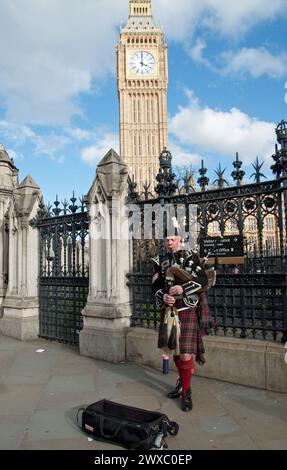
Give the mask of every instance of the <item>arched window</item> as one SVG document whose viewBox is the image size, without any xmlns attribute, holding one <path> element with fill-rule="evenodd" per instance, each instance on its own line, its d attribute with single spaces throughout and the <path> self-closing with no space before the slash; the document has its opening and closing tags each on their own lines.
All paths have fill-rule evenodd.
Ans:
<svg viewBox="0 0 287 470">
<path fill-rule="evenodd" d="M 142 122 L 141 121 L 141 101 L 139 97 L 138 99 L 138 123 Z"/>
<path fill-rule="evenodd" d="M 134 142 L 134 148 L 133 152 L 134 156 L 137 156 L 137 136 L 135 132 L 134 136 L 134 140 L 133 138 Z"/>
<path fill-rule="evenodd" d="M 146 102 L 146 115 L 147 123 L 150 123 L 150 108 L 149 101 L 149 97 L 147 97 Z"/>
<path fill-rule="evenodd" d="M 148 147 L 148 154 L 152 153 L 151 152 L 151 138 L 149 134 L 148 135 L 147 139 Z"/>
<path fill-rule="evenodd" d="M 152 95 L 151 102 L 151 122 L 153 123 L 155 122 L 154 117 L 154 102 L 153 97 Z"/>
<path fill-rule="evenodd" d="M 137 119 L 136 106 L 136 100 L 137 99 L 133 98 L 133 106 L 132 110 L 133 120 L 135 124 L 137 122 L 136 117 Z"/>
<path fill-rule="evenodd" d="M 152 143 L 152 146 L 151 151 L 152 155 L 156 155 L 155 146 L 155 137 L 152 133 L 151 139 Z"/>
</svg>

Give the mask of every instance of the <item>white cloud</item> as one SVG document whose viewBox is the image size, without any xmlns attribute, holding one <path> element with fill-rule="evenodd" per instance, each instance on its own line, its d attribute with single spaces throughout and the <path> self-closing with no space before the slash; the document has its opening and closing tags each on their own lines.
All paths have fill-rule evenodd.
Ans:
<svg viewBox="0 0 287 470">
<path fill-rule="evenodd" d="M 16 152 L 14 149 L 11 149 L 9 148 L 5 150 L 7 150 L 8 154 L 13 161 L 18 163 L 24 160 L 24 155 L 21 153 Z"/>
<path fill-rule="evenodd" d="M 186 107 L 180 107 L 178 111 L 170 120 L 170 130 L 173 135 L 181 145 L 189 145 L 192 149 L 204 154 L 207 152 L 232 159 L 238 150 L 240 158 L 244 163 L 249 164 L 253 162 L 258 154 L 260 158 L 268 158 L 273 153 L 275 140 L 275 123 L 262 121 L 256 118 L 249 116 L 236 108 L 225 111 L 214 109 L 201 105 L 198 99 L 194 97 L 192 92 L 188 90 L 189 102 Z"/>
<path fill-rule="evenodd" d="M 173 157 L 173 165 L 181 167 L 181 166 L 198 165 L 204 157 L 196 153 L 186 151 L 182 146 L 176 144 L 171 138 L 169 146 L 169 149 Z"/>
<path fill-rule="evenodd" d="M 91 91 L 93 79 L 102 79 L 106 74 L 115 70 L 115 45 L 118 35 L 115 27 L 120 23 L 120 19 L 127 11 L 127 1 L 85 0 L 20 0 L 14 1 L 2 0 L 0 4 L 0 91 L 7 113 L 7 120 L 34 123 L 68 123 L 73 115 L 82 113 L 74 98 L 81 93 Z M 106 7 L 109 2 L 111 8 Z"/>
<path fill-rule="evenodd" d="M 48 134 L 44 135 L 35 135 L 33 140 L 34 146 L 34 153 L 37 155 L 43 155 L 48 157 L 53 160 L 58 160 L 57 154 L 61 151 L 66 147 L 72 143 L 70 138 L 63 134 L 57 133 L 54 131 Z M 62 155 L 60 157 L 61 163 L 63 160 Z"/>
<path fill-rule="evenodd" d="M 238 53 L 226 52 L 221 57 L 228 63 L 225 69 L 225 73 L 229 73 L 242 75 L 249 74 L 256 78 L 257 78 L 265 74 L 272 78 L 281 78 L 287 74 L 287 53 L 276 56 L 272 55 L 267 49 L 262 47 L 257 49 L 253 48 L 242 48 Z"/>
<path fill-rule="evenodd" d="M 70 144 L 72 140 L 70 136 L 60 130 L 57 131 L 53 130 L 46 131 L 46 133 L 36 133 L 32 128 L 25 125 L 16 124 L 5 120 L 0 120 L 0 133 L 1 139 L 6 142 L 7 141 L 13 144 L 14 148 L 11 153 L 19 154 L 19 149 L 26 144 L 30 145 L 32 149 L 32 153 L 38 156 L 46 156 L 53 160 L 57 160 L 57 153 Z"/>
<path fill-rule="evenodd" d="M 226 35 L 238 38 L 255 25 L 263 21 L 269 21 L 286 14 L 287 0 L 246 0 L 200 0 L 179 0 L 154 0 L 154 9 L 157 17 L 162 19 L 168 37 L 177 41 L 183 41 L 191 37 L 196 28 L 200 25 L 215 31 L 221 35 Z"/>
<path fill-rule="evenodd" d="M 263 21 L 271 21 L 279 16 L 286 15 L 286 8 L 287 4 L 286 0 L 257 0 L 206 0 L 206 6 L 210 9 L 203 21 L 203 25 L 212 28 L 217 32 L 233 36 L 237 38 L 255 25 Z"/>
<path fill-rule="evenodd" d="M 25 125 L 14 124 L 5 120 L 0 120 L 0 143 L 5 142 L 5 146 L 9 147 L 12 158 L 19 160 L 23 160 L 23 149 L 31 155 L 38 157 L 46 157 L 61 164 L 66 161 L 65 154 L 68 152 L 77 155 L 81 155 L 82 160 L 91 166 L 95 166 L 100 159 L 112 148 L 119 153 L 119 141 L 118 134 L 111 132 L 105 128 L 100 130 L 88 130 L 75 127 L 67 127 L 63 128 L 59 127 L 52 128 L 48 127 L 41 128 L 41 132 L 35 132 L 32 128 Z"/>
<path fill-rule="evenodd" d="M 34 139 L 35 135 L 34 131 L 29 127 L 25 125 L 18 125 L 10 122 L 6 120 L 0 120 L 0 132 L 1 138 L 3 138 L 13 142 L 17 146 L 24 144 L 28 141 Z"/>
<path fill-rule="evenodd" d="M 103 80 L 108 73 L 115 73 L 115 64 L 116 60 L 115 47 L 119 35 L 118 28 L 122 19 L 126 20 L 128 16 L 128 0 L 0 0 L 0 86 L 1 104 L 6 108 L 6 120 L 25 123 L 58 124 L 69 123 L 73 115 L 82 113 L 77 97 L 82 93 L 91 93 L 95 82 Z M 286 10 L 287 0 L 240 0 L 233 0 L 187 0 L 152 0 L 156 21 L 159 25 L 161 20 L 168 40 L 185 41 L 191 39 L 195 30 L 201 26 L 209 28 L 218 34 L 238 37 L 258 22 L 271 20 Z M 197 54 L 200 54 L 200 44 L 197 44 Z"/>
<path fill-rule="evenodd" d="M 191 57 L 193 61 L 204 65 L 214 72 L 222 75 L 251 76 L 257 78 L 263 75 L 267 75 L 272 78 L 277 79 L 284 77 L 287 73 L 287 53 L 282 53 L 278 55 L 272 55 L 265 47 L 257 48 L 243 48 L 236 52 L 230 50 L 222 53 L 219 57 L 221 65 L 219 66 L 204 57 L 204 52 L 207 46 L 206 42 L 199 38 L 197 38 L 193 46 L 186 46 L 187 53 Z"/>
<path fill-rule="evenodd" d="M 188 53 L 191 58 L 196 62 L 209 66 L 210 65 L 208 60 L 203 56 L 203 53 L 206 48 L 206 42 L 199 38 L 196 41 L 194 46 L 189 48 Z"/>
<path fill-rule="evenodd" d="M 95 143 L 83 149 L 81 153 L 81 157 L 84 162 L 93 167 L 95 167 L 112 147 L 118 154 L 119 150 L 119 140 L 118 135 L 110 132 L 106 132 L 97 138 Z"/>
<path fill-rule="evenodd" d="M 86 129 L 79 128 L 73 127 L 66 127 L 65 130 L 66 134 L 70 136 L 72 139 L 80 142 L 90 140 L 94 138 L 95 137 L 95 133 L 94 131 L 90 131 Z"/>
<path fill-rule="evenodd" d="M 94 141 L 96 133 L 92 131 L 74 127 L 61 128 L 57 127 L 53 129 L 45 127 L 41 129 L 38 133 L 30 127 L 25 125 L 17 124 L 4 120 L 0 120 L 0 143 L 3 142 L 10 147 L 9 151 L 12 157 L 18 160 L 23 160 L 23 152 L 39 157 L 47 157 L 51 160 L 61 163 L 65 162 L 65 157 L 62 152 L 68 149 L 82 144 L 83 141 L 88 142 Z"/>
</svg>

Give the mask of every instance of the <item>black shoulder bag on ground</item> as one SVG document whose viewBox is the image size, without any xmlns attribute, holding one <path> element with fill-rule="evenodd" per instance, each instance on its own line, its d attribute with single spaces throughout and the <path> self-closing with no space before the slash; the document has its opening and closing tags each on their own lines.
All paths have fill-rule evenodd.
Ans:
<svg viewBox="0 0 287 470">
<path fill-rule="evenodd" d="M 177 423 L 169 421 L 167 416 L 159 412 L 154 412 L 116 403 L 106 400 L 102 400 L 88 406 L 83 410 L 81 428 L 97 440 L 112 442 L 128 449 L 160 449 L 167 448 L 165 440 L 168 434 L 177 435 L 179 427 Z"/>
</svg>

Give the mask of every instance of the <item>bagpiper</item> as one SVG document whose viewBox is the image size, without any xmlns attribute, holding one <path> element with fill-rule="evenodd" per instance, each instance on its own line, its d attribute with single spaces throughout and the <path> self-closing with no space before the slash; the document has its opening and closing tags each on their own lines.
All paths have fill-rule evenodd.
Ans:
<svg viewBox="0 0 287 470">
<path fill-rule="evenodd" d="M 169 343 L 169 349 L 173 349 L 173 357 L 179 376 L 175 388 L 167 395 L 169 399 L 181 398 L 181 407 L 183 411 L 189 411 L 193 408 L 192 394 L 190 386 L 192 376 L 195 372 L 195 361 L 201 365 L 205 363 L 203 338 L 204 334 L 209 333 L 210 329 L 214 324 L 209 311 L 207 300 L 206 291 L 215 281 L 215 271 L 206 270 L 196 251 L 185 249 L 181 235 L 166 236 L 164 240 L 166 252 L 162 258 L 158 256 L 152 259 L 154 267 L 154 272 L 152 280 L 152 287 L 157 303 L 161 308 L 160 323 L 158 342 L 158 348 L 165 348 L 168 342 L 173 343 L 172 347 Z M 178 319 L 178 327 L 174 331 L 178 332 L 177 343 L 170 338 L 165 338 L 167 318 Z M 169 328 L 169 335 L 172 329 Z"/>
</svg>

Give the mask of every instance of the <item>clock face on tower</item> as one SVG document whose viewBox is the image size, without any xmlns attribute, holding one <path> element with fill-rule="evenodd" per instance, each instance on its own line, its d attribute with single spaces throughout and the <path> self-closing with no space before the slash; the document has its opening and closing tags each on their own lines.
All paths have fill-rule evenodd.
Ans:
<svg viewBox="0 0 287 470">
<path fill-rule="evenodd" d="M 151 53 L 143 51 L 138 51 L 130 57 L 129 64 L 131 70 L 135 73 L 142 76 L 151 74 L 154 71 L 156 63 L 154 56 Z"/>
</svg>

